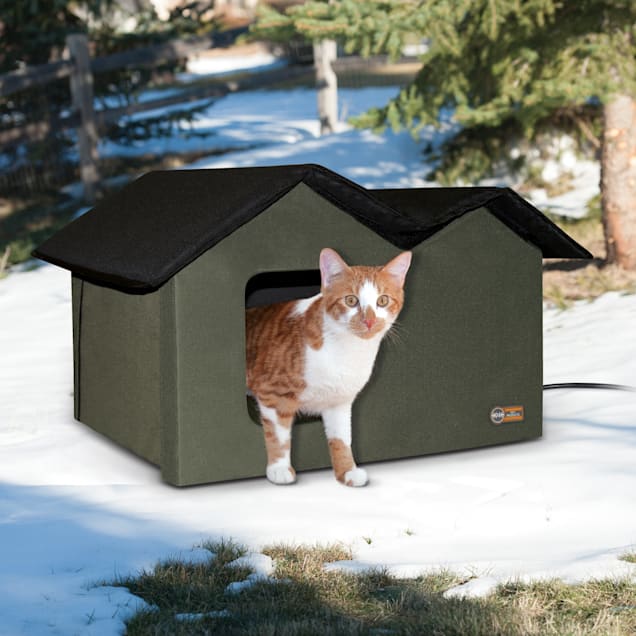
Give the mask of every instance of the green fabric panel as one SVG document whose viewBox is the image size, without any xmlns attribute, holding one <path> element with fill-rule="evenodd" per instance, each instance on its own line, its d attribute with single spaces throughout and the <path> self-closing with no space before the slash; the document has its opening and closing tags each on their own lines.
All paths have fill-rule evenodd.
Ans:
<svg viewBox="0 0 636 636">
<path fill-rule="evenodd" d="M 407 303 L 400 318 L 399 341 L 383 342 L 372 378 L 354 405 L 354 451 L 359 463 L 529 439 L 541 435 L 541 254 L 483 209 L 463 217 L 414 249 L 413 264 L 407 278 Z M 171 397 L 172 416 L 163 418 L 164 438 L 173 440 L 163 454 L 163 477 L 172 483 L 183 485 L 263 475 L 266 462 L 261 428 L 250 420 L 246 406 L 244 356 L 244 292 L 247 281 L 258 272 L 316 269 L 320 248 L 328 246 L 338 250 L 350 264 L 385 263 L 399 251 L 301 183 L 264 213 L 246 224 L 176 275 L 174 282 L 174 344 L 165 347 L 177 357 L 176 373 L 177 395 Z M 297 425 L 293 432 L 292 459 L 298 471 L 330 465 L 320 420 Z M 493 406 L 524 405 L 527 414 L 523 423 L 494 426 L 488 417 Z"/>
<path fill-rule="evenodd" d="M 77 311 L 78 331 L 76 358 L 79 367 L 76 388 L 79 398 L 78 410 L 81 421 L 149 461 L 159 465 L 161 444 L 160 431 L 160 330 L 159 291 L 145 295 L 127 294 L 105 287 L 84 282 L 74 285 L 79 306 Z"/>
<path fill-rule="evenodd" d="M 175 302 L 175 279 L 171 278 L 161 289 L 159 307 L 161 330 L 161 341 L 159 345 L 160 365 L 160 426 L 161 448 L 161 469 L 164 480 L 174 484 L 183 483 L 179 471 L 180 436 L 177 387 L 178 383 L 178 363 L 176 338 L 177 332 Z"/>
<path fill-rule="evenodd" d="M 72 300 L 73 341 L 74 384 L 74 415 L 75 419 L 80 420 L 80 413 L 79 409 L 80 401 L 80 391 L 81 389 L 79 380 L 80 358 L 79 340 L 80 330 L 80 312 L 83 287 L 83 281 L 77 277 L 73 275 L 71 280 Z"/>
</svg>

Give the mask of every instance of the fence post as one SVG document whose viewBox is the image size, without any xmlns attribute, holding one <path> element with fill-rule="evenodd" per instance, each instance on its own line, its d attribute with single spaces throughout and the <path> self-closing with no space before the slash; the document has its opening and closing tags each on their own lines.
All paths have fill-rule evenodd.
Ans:
<svg viewBox="0 0 636 636">
<path fill-rule="evenodd" d="M 70 87 L 73 106 L 80 114 L 80 125 L 77 130 L 80 164 L 80 174 L 84 190 L 84 197 L 89 204 L 94 202 L 99 181 L 97 144 L 98 136 L 93 101 L 93 78 L 90 67 L 90 59 L 87 36 L 81 34 L 67 36 L 66 42 L 73 64 L 73 68 L 70 78 Z"/>
<path fill-rule="evenodd" d="M 321 135 L 334 132 L 338 119 L 337 78 L 331 62 L 337 59 L 337 45 L 335 40 L 323 40 L 313 44 L 314 62 L 316 74 L 317 102 Z"/>
</svg>

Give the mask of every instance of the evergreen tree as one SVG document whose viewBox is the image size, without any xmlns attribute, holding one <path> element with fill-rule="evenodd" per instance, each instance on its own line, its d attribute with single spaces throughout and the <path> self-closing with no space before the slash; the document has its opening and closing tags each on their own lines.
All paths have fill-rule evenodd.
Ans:
<svg viewBox="0 0 636 636">
<path fill-rule="evenodd" d="M 636 270 L 636 3 L 632 0 L 445 0 L 338 0 L 307 3 L 289 8 L 283 13 L 264 8 L 257 26 L 257 33 L 278 39 L 300 34 L 311 40 L 338 38 L 349 52 L 399 56 L 403 45 L 414 40 L 428 42 L 428 50 L 422 57 L 422 67 L 413 81 L 383 108 L 373 109 L 357 120 L 358 125 L 406 127 L 416 132 L 428 124 L 438 125 L 443 111 L 451 110 L 463 131 L 447 147 L 447 164 L 476 170 L 472 176 L 479 176 L 479 165 L 490 165 L 491 155 L 503 148 L 502 133 L 518 132 L 532 141 L 547 121 L 557 118 L 572 123 L 588 138 L 595 142 L 594 125 L 600 124 L 602 206 L 608 261 Z M 595 111 L 603 113 L 601 118 L 590 117 Z"/>
<path fill-rule="evenodd" d="M 65 0 L 34 0 L 30 2 L 23 0 L 0 0 L 0 32 L 2 43 L 0 50 L 0 73 L 15 70 L 21 65 L 37 65 L 60 59 L 64 48 L 66 35 L 75 32 L 86 32 L 86 27 L 77 13 L 78 5 L 91 12 L 99 11 L 100 4 L 107 4 L 98 0 L 92 0 L 82 3 Z"/>
</svg>

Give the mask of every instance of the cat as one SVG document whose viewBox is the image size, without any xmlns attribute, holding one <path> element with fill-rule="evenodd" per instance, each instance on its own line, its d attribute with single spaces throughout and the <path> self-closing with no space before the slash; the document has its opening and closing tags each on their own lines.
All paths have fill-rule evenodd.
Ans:
<svg viewBox="0 0 636 636">
<path fill-rule="evenodd" d="M 351 410 L 353 402 L 370 377 L 381 340 L 392 326 L 403 306 L 405 277 L 411 262 L 411 252 L 403 252 L 382 267 L 349 266 L 334 249 L 325 248 L 320 253 L 321 292 L 313 297 L 251 308 L 246 310 L 246 365 L 247 387 L 258 403 L 267 454 L 266 477 L 275 484 L 291 484 L 297 479 L 290 461 L 292 424 L 296 413 L 321 414 L 336 480 L 348 486 L 365 486 L 368 480 L 366 471 L 355 464 L 351 448 Z"/>
</svg>

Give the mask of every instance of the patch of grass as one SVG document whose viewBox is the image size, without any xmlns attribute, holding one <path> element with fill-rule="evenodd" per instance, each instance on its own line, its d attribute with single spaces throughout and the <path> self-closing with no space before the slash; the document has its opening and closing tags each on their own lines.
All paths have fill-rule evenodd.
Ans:
<svg viewBox="0 0 636 636">
<path fill-rule="evenodd" d="M 246 553 L 246 548 L 230 539 L 220 539 L 222 540 L 210 541 L 204 541 L 199 547 L 207 550 L 214 554 L 217 564 L 223 565 L 223 566 L 237 559 Z"/>
<path fill-rule="evenodd" d="M 4 278 L 7 274 L 6 270 L 8 265 L 9 259 L 11 252 L 11 248 L 8 244 L 1 253 L 0 251 L 0 279 Z"/>
<path fill-rule="evenodd" d="M 226 588 L 231 582 L 243 580 L 252 572 L 249 568 L 226 568 L 227 564 L 245 553 L 245 548 L 230 541 L 206 542 L 202 547 L 211 551 L 210 560 L 205 563 L 189 564 L 173 560 L 158 563 L 151 572 L 145 572 L 133 577 L 123 577 L 115 581 L 114 585 L 128 588 L 130 592 L 142 598 L 155 609 L 138 613 L 128 623 L 128 634 L 181 634 L 198 633 L 190 631 L 191 623 L 177 620 L 175 616 L 180 613 L 204 613 L 225 610 L 228 601 L 224 594 Z M 221 616 L 205 618 L 203 622 L 209 627 L 228 620 Z"/>
<path fill-rule="evenodd" d="M 18 199 L 0 198 L 0 256 L 7 254 L 7 258 L 4 264 L 5 268 L 14 264 L 20 263 L 29 259 L 32 250 L 52 234 L 70 221 L 76 209 L 70 205 L 68 197 L 61 195 L 45 193 L 28 199 Z"/>
<path fill-rule="evenodd" d="M 377 569 L 358 574 L 324 570 L 325 563 L 353 558 L 351 551 L 343 545 L 307 546 L 273 545 L 262 550 L 275 561 L 274 581 L 262 581 L 236 595 L 223 594 L 228 582 L 244 579 L 250 571 L 224 567 L 244 551 L 232 541 L 203 545 L 218 555 L 207 564 L 186 565 L 173 562 L 160 564 L 152 571 L 119 582 L 157 608 L 140 612 L 127 623 L 127 634 L 215 634 L 267 636 L 416 634 L 505 636 L 627 635 L 636 633 L 636 584 L 625 580 L 601 580 L 575 585 L 554 581 L 527 584 L 511 583 L 499 587 L 490 596 L 480 599 L 444 598 L 443 592 L 467 580 L 449 572 L 429 574 L 413 579 L 398 579 L 385 570 Z M 185 613 L 218 613 L 188 621 L 179 621 L 175 615 Z M 631 553 L 625 556 L 632 560 L 636 555 Z"/>
<path fill-rule="evenodd" d="M 543 274 L 543 296 L 545 301 L 562 310 L 571 307 L 574 300 L 593 300 L 606 292 L 615 291 L 625 294 L 636 294 L 636 272 L 622 269 L 615 266 L 592 263 L 581 268 L 571 270 L 558 268 L 551 265 L 545 267 Z"/>
<path fill-rule="evenodd" d="M 622 271 L 610 266 L 600 268 L 596 267 L 587 268 L 579 274 L 577 281 L 580 288 L 588 297 L 597 297 L 609 291 L 620 291 L 626 293 L 636 293 L 636 277 L 629 277 L 627 272 Z"/>
<path fill-rule="evenodd" d="M 600 197 L 596 196 L 589 200 L 587 206 L 588 214 L 582 219 L 572 219 L 548 214 L 552 221 L 579 243 L 588 249 L 595 257 L 594 261 L 578 261 L 548 259 L 544 265 L 543 280 L 544 300 L 562 310 L 570 307 L 575 300 L 592 300 L 609 291 L 617 291 L 629 294 L 636 293 L 636 272 L 625 270 L 613 265 L 604 265 L 605 248 L 600 208 Z"/>
<path fill-rule="evenodd" d="M 623 554 L 619 558 L 622 560 L 627 562 L 636 564 L 636 552 L 631 552 Z"/>
<path fill-rule="evenodd" d="M 566 634 L 607 634 L 626 635 L 636 633 L 636 584 L 627 580 L 604 579 L 591 581 L 577 585 L 569 585 L 557 580 L 527 584 L 509 584 L 500 587 L 491 601 L 496 604 L 512 606 L 521 620 L 519 633 L 555 635 Z"/>
<path fill-rule="evenodd" d="M 563 287 L 557 284 L 552 284 L 544 288 L 543 295 L 544 300 L 561 311 L 563 311 L 571 307 L 573 303 L 573 299 L 567 297 L 563 288 Z"/>
</svg>

